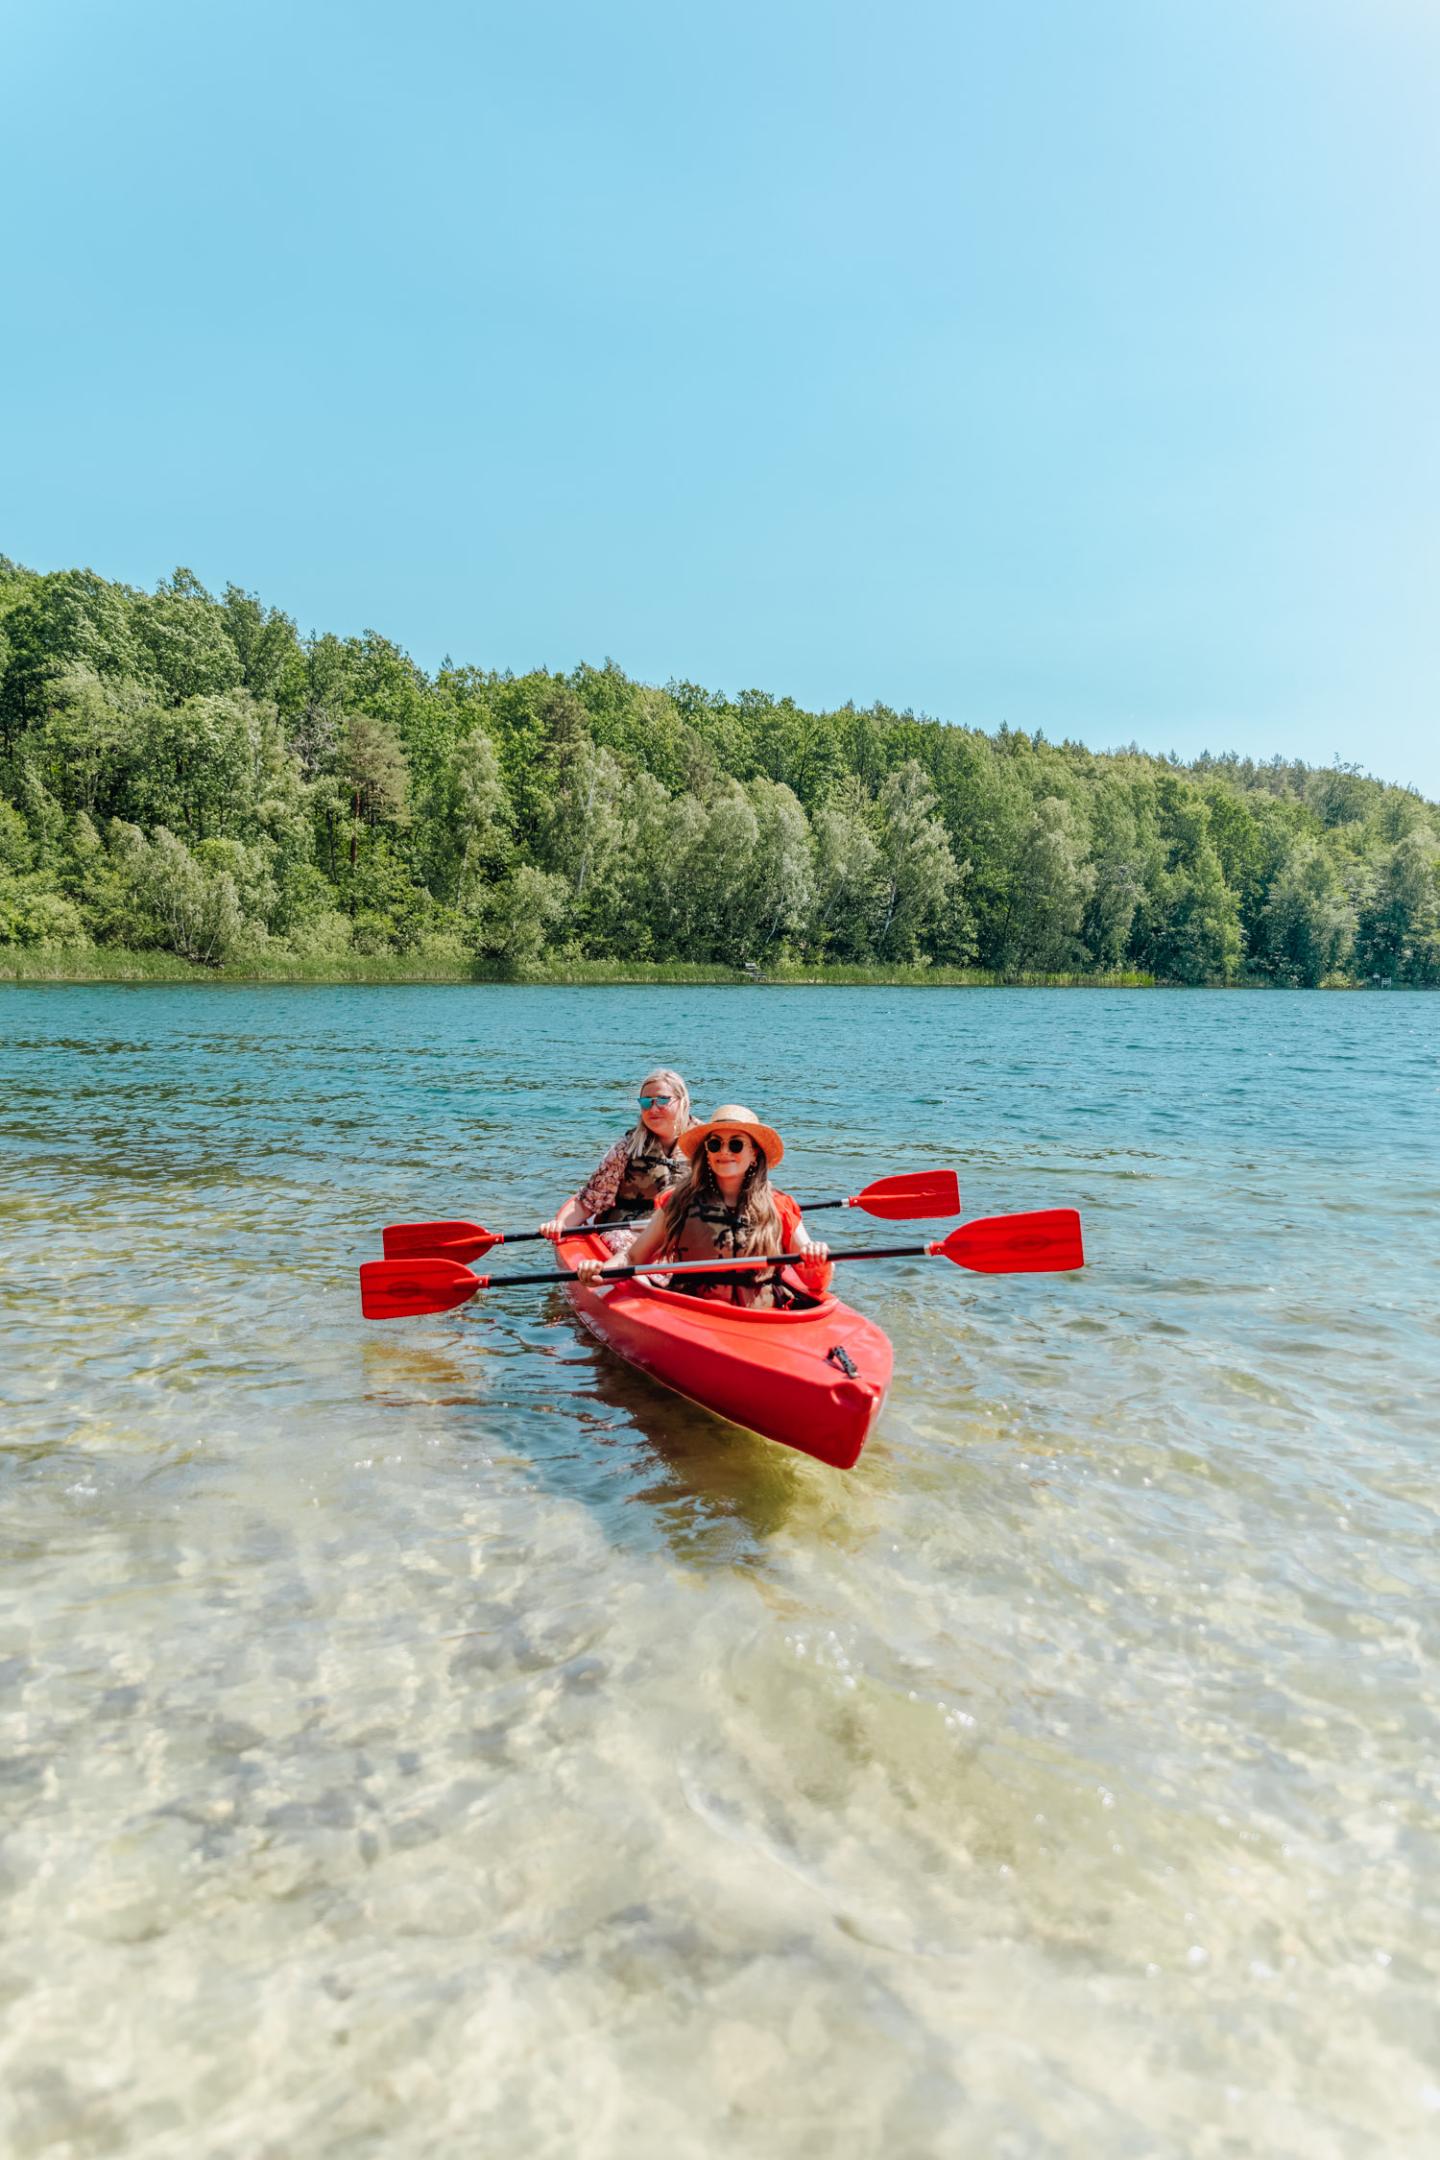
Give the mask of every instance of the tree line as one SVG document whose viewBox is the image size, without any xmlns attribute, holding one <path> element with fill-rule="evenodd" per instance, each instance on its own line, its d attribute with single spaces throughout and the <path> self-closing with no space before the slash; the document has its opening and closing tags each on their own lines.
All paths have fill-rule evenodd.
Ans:
<svg viewBox="0 0 1440 2160">
<path fill-rule="evenodd" d="M 613 665 L 517 675 L 446 663 L 430 676 L 384 636 L 301 636 L 290 616 L 232 585 L 217 599 L 183 568 L 148 594 L 78 569 L 40 576 L 0 556 L 0 945 L 108 945 L 169 951 L 195 963 L 243 965 L 279 949 L 317 964 L 357 954 L 424 954 L 522 969 L 551 955 L 762 966 L 779 961 L 976 966 L 1001 974 L 1146 972 L 1171 983 L 1440 982 L 1440 808 L 1350 767 L 1208 755 L 1187 763 L 1130 749 L 1105 753 L 1003 727 L 992 733 L 877 707 L 816 713 L 755 690 L 730 697 L 684 682 L 641 685 Z"/>
</svg>

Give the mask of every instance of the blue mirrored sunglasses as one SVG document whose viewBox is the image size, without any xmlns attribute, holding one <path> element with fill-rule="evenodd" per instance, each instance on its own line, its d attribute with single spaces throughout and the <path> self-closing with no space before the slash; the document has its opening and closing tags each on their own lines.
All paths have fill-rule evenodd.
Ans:
<svg viewBox="0 0 1440 2160">
<path fill-rule="evenodd" d="M 638 1098 L 639 1107 L 643 1110 L 647 1110 L 653 1107 L 666 1107 L 675 1099 L 671 1094 L 646 1095 L 642 1094 Z"/>
</svg>

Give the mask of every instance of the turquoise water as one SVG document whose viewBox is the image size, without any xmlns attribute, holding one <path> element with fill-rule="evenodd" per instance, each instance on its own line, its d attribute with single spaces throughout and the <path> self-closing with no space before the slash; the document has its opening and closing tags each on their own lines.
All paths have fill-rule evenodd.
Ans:
<svg viewBox="0 0 1440 2160">
<path fill-rule="evenodd" d="M 1417 995 L 73 986 L 0 990 L 0 2149 L 10 2156 L 575 2154 L 1412 2155 L 1440 2131 L 1440 1718 L 1434 1458 L 1440 1386 L 1440 1000 Z M 849 1477 L 733 1432 L 612 1364 L 544 1290 L 380 1329 L 360 1322 L 353 1273 L 387 1220 L 462 1213 L 505 1228 L 538 1221 L 622 1125 L 633 1084 L 654 1061 L 677 1063 L 703 1104 L 739 1095 L 785 1132 L 789 1189 L 819 1199 L 889 1171 L 954 1163 L 971 1213 L 1078 1205 L 1091 1264 L 1080 1278 L 975 1279 L 936 1261 L 854 1268 L 842 1285 L 894 1338 L 897 1382 L 876 1436 Z"/>
</svg>

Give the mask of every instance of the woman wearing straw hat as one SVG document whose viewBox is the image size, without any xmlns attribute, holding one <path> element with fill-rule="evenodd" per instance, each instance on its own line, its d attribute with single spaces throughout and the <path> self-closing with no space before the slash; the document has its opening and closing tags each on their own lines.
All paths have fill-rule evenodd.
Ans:
<svg viewBox="0 0 1440 2160">
<path fill-rule="evenodd" d="M 677 1144 L 689 1165 L 671 1191 L 658 1198 L 656 1211 L 640 1231 L 625 1257 L 631 1265 L 654 1259 L 692 1260 L 736 1258 L 769 1251 L 792 1251 L 806 1255 L 804 1266 L 796 1271 L 807 1293 L 821 1296 L 829 1283 L 828 1244 L 810 1239 L 795 1199 L 770 1184 L 769 1173 L 785 1153 L 780 1136 L 743 1105 L 727 1104 L 678 1136 Z M 686 1294 L 758 1309 L 774 1308 L 781 1270 L 747 1269 L 671 1279 L 669 1287 Z M 587 1259 L 577 1269 L 583 1281 L 593 1282 L 604 1263 Z"/>
</svg>

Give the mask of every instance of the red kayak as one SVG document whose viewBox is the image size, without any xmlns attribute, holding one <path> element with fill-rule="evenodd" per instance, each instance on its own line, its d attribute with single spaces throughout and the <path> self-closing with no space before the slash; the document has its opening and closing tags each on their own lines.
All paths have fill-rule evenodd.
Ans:
<svg viewBox="0 0 1440 2160">
<path fill-rule="evenodd" d="M 566 1291 L 583 1325 L 615 1353 L 662 1384 L 725 1419 L 842 1470 L 854 1466 L 883 1403 L 892 1375 L 892 1347 L 884 1331 L 833 1295 L 792 1310 L 753 1310 L 682 1295 L 635 1279 L 586 1288 L 576 1281 Z M 565 1237 L 556 1245 L 560 1263 L 572 1270 L 583 1257 L 615 1258 L 601 1238 Z"/>
</svg>

